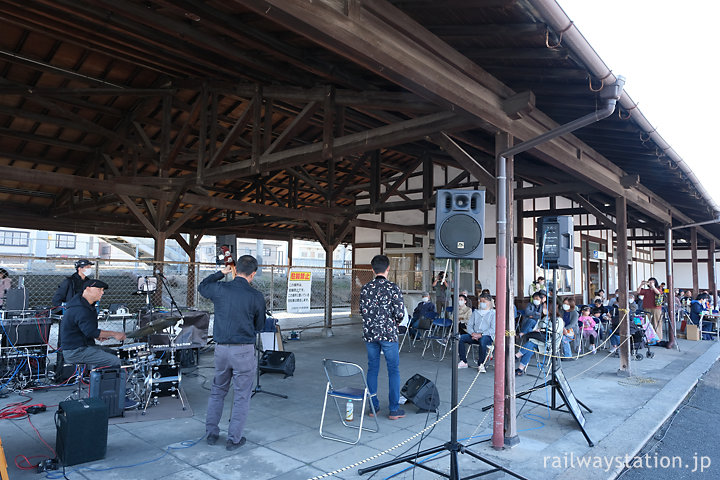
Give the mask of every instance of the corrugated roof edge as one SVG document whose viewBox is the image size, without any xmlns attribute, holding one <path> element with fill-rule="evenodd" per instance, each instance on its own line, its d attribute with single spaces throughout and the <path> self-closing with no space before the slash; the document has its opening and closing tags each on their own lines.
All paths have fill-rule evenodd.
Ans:
<svg viewBox="0 0 720 480">
<path fill-rule="evenodd" d="M 571 49 L 585 64 L 594 76 L 605 79 L 605 84 L 611 84 L 615 81 L 616 77 L 574 24 L 558 3 L 554 0 L 527 0 L 543 19 L 557 32 L 563 32 L 563 43 Z M 686 175 L 716 215 L 720 215 L 720 208 L 706 190 L 690 167 L 656 130 L 640 110 L 625 90 L 620 99 L 620 105 L 628 111 L 632 111 L 632 118 L 637 124 L 658 146 Z"/>
</svg>

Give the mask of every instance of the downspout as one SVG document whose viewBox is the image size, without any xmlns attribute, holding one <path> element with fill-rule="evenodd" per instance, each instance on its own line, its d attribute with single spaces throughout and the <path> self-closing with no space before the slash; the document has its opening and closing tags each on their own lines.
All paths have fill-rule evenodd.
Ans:
<svg viewBox="0 0 720 480">
<path fill-rule="evenodd" d="M 572 22 L 556 0 L 528 0 L 545 22 L 554 30 L 562 33 L 562 42 L 572 50 L 586 66 L 591 74 L 597 78 L 602 79 L 606 85 L 611 84 L 618 79 Z M 637 105 L 627 93 L 623 92 L 619 100 L 621 106 L 627 111 L 632 113 L 632 118 L 641 130 L 676 164 L 702 196 L 704 201 L 710 206 L 715 214 L 720 213 L 720 209 L 688 165 L 657 132 L 640 110 Z"/>
<path fill-rule="evenodd" d="M 507 233 L 507 181 L 506 177 L 507 165 L 507 158 L 522 153 L 550 140 L 606 118 L 614 112 L 617 101 L 622 93 L 625 82 L 624 77 L 618 76 L 614 84 L 600 92 L 600 98 L 605 101 L 605 105 L 600 109 L 501 152 L 498 156 L 497 187 L 497 225 L 496 298 L 496 327 L 495 346 L 498 352 L 495 371 L 493 432 L 492 443 L 493 448 L 498 449 L 504 448 L 504 398 L 505 382 L 504 345 L 507 310 L 506 306 L 507 280 L 507 253 L 506 249 Z"/>
</svg>

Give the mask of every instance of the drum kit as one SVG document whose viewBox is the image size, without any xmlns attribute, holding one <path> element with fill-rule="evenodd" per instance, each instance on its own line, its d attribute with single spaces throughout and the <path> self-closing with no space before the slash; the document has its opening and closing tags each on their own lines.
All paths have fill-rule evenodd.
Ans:
<svg viewBox="0 0 720 480">
<path fill-rule="evenodd" d="M 186 407 L 180 391 L 182 377 L 179 363 L 176 359 L 177 351 L 190 345 L 177 344 L 175 340 L 177 335 L 171 333 L 167 335 L 170 344 L 153 345 L 146 341 L 139 341 L 117 347 L 116 352 L 122 363 L 122 367 L 127 369 L 127 388 L 131 390 L 135 398 L 141 402 L 143 416 L 148 407 L 158 405 L 160 397 L 171 397 L 179 399 L 184 411 Z M 182 317 L 165 317 L 153 321 L 133 332 L 126 334 L 127 339 L 141 340 L 153 334 L 160 333 L 167 329 L 175 326 Z"/>
</svg>

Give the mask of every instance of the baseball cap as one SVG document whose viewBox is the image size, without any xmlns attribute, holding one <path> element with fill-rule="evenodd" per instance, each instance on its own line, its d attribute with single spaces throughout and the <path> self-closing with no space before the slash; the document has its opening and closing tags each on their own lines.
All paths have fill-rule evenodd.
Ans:
<svg viewBox="0 0 720 480">
<path fill-rule="evenodd" d="M 75 267 L 76 269 L 81 268 L 87 266 L 91 266 L 95 264 L 87 259 L 80 259 L 75 262 Z"/>
<path fill-rule="evenodd" d="M 93 287 L 106 289 L 110 288 L 108 284 L 100 280 L 96 279 L 87 279 L 83 284 L 83 289 L 90 287 Z"/>
</svg>

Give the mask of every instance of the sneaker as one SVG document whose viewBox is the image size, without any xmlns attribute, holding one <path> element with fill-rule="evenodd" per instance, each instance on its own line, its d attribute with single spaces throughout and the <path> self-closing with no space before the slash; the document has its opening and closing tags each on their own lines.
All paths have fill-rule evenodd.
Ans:
<svg viewBox="0 0 720 480">
<path fill-rule="evenodd" d="M 462 361 L 461 360 L 458 364 L 457 368 L 459 369 L 468 368 L 468 364 L 466 362 Z"/>
<path fill-rule="evenodd" d="M 593 345 L 592 352 L 593 355 L 597 353 L 596 347 L 594 346 Z"/>
<path fill-rule="evenodd" d="M 375 408 L 375 411 L 374 414 L 372 409 L 368 409 L 367 416 L 371 417 L 375 417 L 376 414 L 379 414 L 379 408 Z"/>
<path fill-rule="evenodd" d="M 208 434 L 206 440 L 207 444 L 211 446 L 215 445 L 217 442 L 219 438 L 219 435 L 215 434 Z"/>
<path fill-rule="evenodd" d="M 391 420 L 397 420 L 397 419 L 405 417 L 405 411 L 401 409 L 397 410 L 389 413 L 388 418 Z"/>
<path fill-rule="evenodd" d="M 246 437 L 242 437 L 239 442 L 235 443 L 230 440 L 229 439 L 226 443 L 226 450 L 228 451 L 232 451 L 237 449 L 243 446 L 246 442 Z"/>
<path fill-rule="evenodd" d="M 617 350 L 617 347 L 612 347 L 610 351 L 610 354 L 614 354 Z"/>
<path fill-rule="evenodd" d="M 486 369 L 484 365 L 483 366 L 482 364 L 478 366 L 478 371 L 481 373 L 486 373 Z"/>
</svg>

